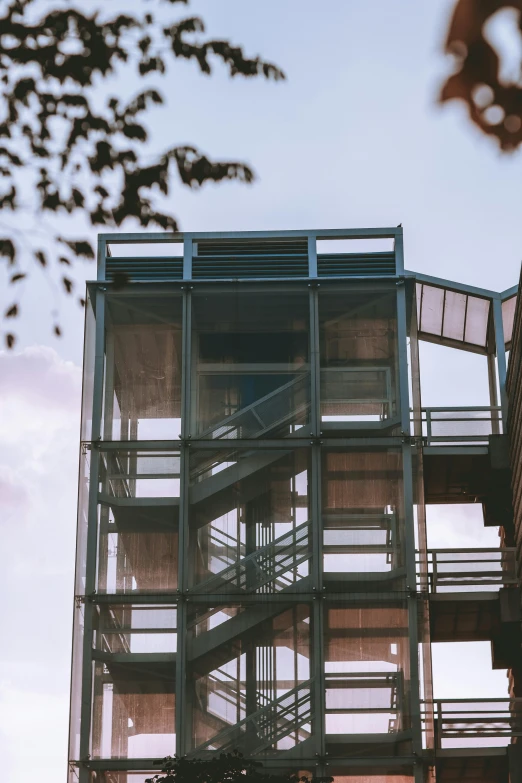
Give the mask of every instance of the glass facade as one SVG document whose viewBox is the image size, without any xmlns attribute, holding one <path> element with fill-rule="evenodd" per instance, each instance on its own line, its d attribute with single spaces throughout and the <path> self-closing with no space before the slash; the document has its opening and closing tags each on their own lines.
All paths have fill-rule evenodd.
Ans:
<svg viewBox="0 0 522 783">
<path fill-rule="evenodd" d="M 203 758 L 237 749 L 275 769 L 308 770 L 308 774 L 371 783 L 429 780 L 429 763 L 415 763 L 433 743 L 433 717 L 427 725 L 421 700 L 431 700 L 427 556 L 420 440 L 422 436 L 416 320 L 429 332 L 428 285 L 416 305 L 415 286 L 404 286 L 398 252 L 384 254 L 396 273 L 373 274 L 373 255 L 357 256 L 358 269 L 368 262 L 368 274 L 354 274 L 352 279 L 291 278 L 283 273 L 293 245 L 278 245 L 281 280 L 198 280 L 159 284 L 146 278 L 117 292 L 109 285 L 90 285 L 86 325 L 70 747 L 70 782 L 142 783 L 158 758 L 176 754 Z M 458 339 L 471 341 L 472 298 Z M 198 254 L 197 240 L 185 239 L 186 257 Z M 326 262 L 341 270 L 344 256 L 328 256 Z M 211 265 L 214 244 L 206 247 L 205 264 Z M 260 258 L 259 242 L 252 246 L 252 259 Z"/>
</svg>

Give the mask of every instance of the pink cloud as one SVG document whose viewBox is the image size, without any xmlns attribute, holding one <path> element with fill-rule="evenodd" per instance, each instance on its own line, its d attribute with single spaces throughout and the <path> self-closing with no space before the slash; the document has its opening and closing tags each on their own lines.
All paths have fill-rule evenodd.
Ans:
<svg viewBox="0 0 522 783">
<path fill-rule="evenodd" d="M 81 369 L 72 363 L 61 359 L 54 349 L 43 346 L 35 346 L 24 349 L 21 353 L 0 352 L 0 398 L 6 399 L 11 398 L 21 399 L 33 405 L 44 408 L 77 410 L 81 399 Z"/>
</svg>

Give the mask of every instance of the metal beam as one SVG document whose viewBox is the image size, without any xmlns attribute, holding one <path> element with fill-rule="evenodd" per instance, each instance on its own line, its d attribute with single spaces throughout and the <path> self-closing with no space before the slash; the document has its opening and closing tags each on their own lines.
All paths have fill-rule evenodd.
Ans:
<svg viewBox="0 0 522 783">
<path fill-rule="evenodd" d="M 502 304 L 500 296 L 498 294 L 493 300 L 493 319 L 496 351 L 498 378 L 500 394 L 500 403 L 502 412 L 503 428 L 504 432 L 507 432 L 508 400 L 506 385 L 507 368 L 502 311 Z"/>
<path fill-rule="evenodd" d="M 369 228 L 320 229 L 302 230 L 250 231 L 228 232 L 190 232 L 189 235 L 196 241 L 203 239 L 218 239 L 222 240 L 239 239 L 256 239 L 301 238 L 316 237 L 320 239 L 334 238 L 341 239 L 347 239 L 360 238 L 364 239 L 379 238 L 392 238 L 402 234 L 402 229 L 398 227 L 373 227 Z M 106 233 L 98 235 L 107 243 L 116 244 L 143 243 L 182 242 L 185 236 L 184 232 L 140 232 L 138 233 Z"/>
<path fill-rule="evenodd" d="M 492 290 L 469 285 L 462 283 L 409 270 L 405 270 L 405 276 L 413 278 L 420 283 L 425 283 L 431 286 L 456 292 L 476 296 L 480 298 L 491 299 L 499 294 Z"/>
</svg>

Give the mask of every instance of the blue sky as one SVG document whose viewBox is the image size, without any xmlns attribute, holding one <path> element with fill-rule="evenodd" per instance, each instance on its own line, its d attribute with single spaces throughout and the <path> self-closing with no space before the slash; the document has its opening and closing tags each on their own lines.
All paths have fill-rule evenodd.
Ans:
<svg viewBox="0 0 522 783">
<path fill-rule="evenodd" d="M 151 150 L 189 141 L 215 157 L 244 159 L 254 167 L 259 177 L 252 187 L 236 185 L 207 186 L 197 193 L 175 186 L 170 205 L 184 230 L 221 230 L 329 228 L 404 224 L 406 268 L 500 290 L 517 283 L 522 256 L 521 155 L 501 156 L 494 143 L 472 128 L 461 105 L 438 107 L 435 100 L 442 80 L 452 65 L 440 53 L 452 0 L 265 0 L 262 4 L 237 0 L 194 0 L 190 8 L 205 17 L 209 35 L 243 43 L 248 53 L 274 60 L 287 72 L 288 82 L 277 84 L 229 79 L 217 65 L 212 79 L 199 75 L 193 65 L 180 63 L 159 83 L 168 105 L 150 115 Z M 62 303 L 61 319 L 65 333 L 61 341 L 52 338 L 44 278 L 24 295 L 25 314 L 17 355 L 0 354 L 0 390 L 3 411 L 0 420 L 0 472 L 4 509 L 1 522 L 5 556 L 0 581 L 10 598 L 1 608 L 4 629 L 0 683 L 0 751 L 5 779 L 11 783 L 25 781 L 29 762 L 40 758 L 42 783 L 65 779 L 80 387 L 83 315 L 73 303 Z M 430 345 L 422 353 L 428 405 L 487 401 L 483 358 L 467 354 L 447 355 Z M 460 663 L 452 678 L 443 673 L 448 653 L 440 646 L 434 658 L 440 696 L 504 695 L 506 682 L 504 672 L 483 672 L 489 665 L 488 645 L 480 645 L 472 655 L 477 667 L 469 667 L 469 647 L 451 652 Z M 450 536 L 449 545 L 465 546 L 470 537 L 495 544 L 492 531 L 483 531 L 478 508 L 456 513 L 446 510 L 432 510 L 433 543 Z M 94 265 L 82 265 L 77 272 L 78 285 L 95 276 Z M 119 82 L 117 87 L 132 93 L 138 85 Z"/>
</svg>

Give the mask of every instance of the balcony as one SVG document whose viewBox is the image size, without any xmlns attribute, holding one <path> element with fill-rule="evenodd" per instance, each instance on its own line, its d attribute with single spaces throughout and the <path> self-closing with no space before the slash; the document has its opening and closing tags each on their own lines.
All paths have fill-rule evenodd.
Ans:
<svg viewBox="0 0 522 783">
<path fill-rule="evenodd" d="M 417 554 L 417 584 L 420 591 L 429 593 L 430 603 L 430 633 L 433 642 L 471 641 L 493 641 L 501 635 L 504 619 L 502 606 L 517 583 L 515 548 L 447 549 L 429 550 L 426 555 Z"/>
<path fill-rule="evenodd" d="M 502 587 L 517 585 L 516 562 L 516 548 L 504 548 L 429 549 L 427 559 L 418 554 L 418 579 L 420 584 L 427 584 L 430 593 L 465 592 L 473 592 L 479 590 L 497 590 Z"/>
<path fill-rule="evenodd" d="M 502 433 L 501 409 L 497 406 L 478 406 L 474 407 L 431 407 L 422 409 L 421 414 L 422 435 L 426 446 L 439 445 L 465 445 L 474 444 L 487 445 L 489 436 Z"/>
<path fill-rule="evenodd" d="M 435 740 L 435 745 L 438 750 L 472 748 L 476 750 L 491 747 L 501 747 L 510 744 L 514 738 L 522 737 L 522 698 L 498 698 L 496 699 L 474 699 L 434 700 L 433 705 L 433 713 Z M 431 704 L 426 706 L 424 717 L 425 721 L 431 721 Z"/>
</svg>

